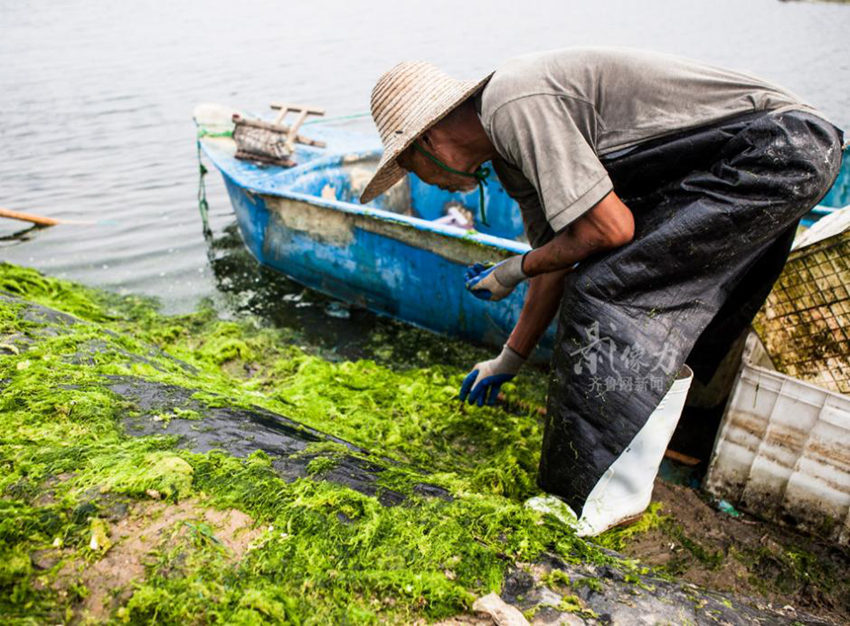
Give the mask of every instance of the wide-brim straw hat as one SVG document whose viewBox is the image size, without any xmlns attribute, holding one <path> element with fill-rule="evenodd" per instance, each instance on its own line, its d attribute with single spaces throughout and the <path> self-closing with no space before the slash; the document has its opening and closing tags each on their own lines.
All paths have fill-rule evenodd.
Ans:
<svg viewBox="0 0 850 626">
<path fill-rule="evenodd" d="M 405 175 L 405 170 L 397 164 L 396 159 L 418 137 L 486 84 L 493 73 L 478 81 L 463 81 L 452 78 L 430 63 L 422 62 L 401 62 L 380 77 L 371 94 L 371 112 L 385 150 L 375 173 L 360 195 L 360 203 L 367 203 L 391 187 Z"/>
</svg>

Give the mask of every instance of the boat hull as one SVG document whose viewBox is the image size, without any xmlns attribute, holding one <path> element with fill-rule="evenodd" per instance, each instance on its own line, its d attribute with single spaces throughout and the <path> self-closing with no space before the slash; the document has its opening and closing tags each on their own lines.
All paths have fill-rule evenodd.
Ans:
<svg viewBox="0 0 850 626">
<path fill-rule="evenodd" d="M 252 193 L 225 174 L 225 182 L 245 244 L 258 261 L 283 273 L 299 283 L 330 296 L 383 315 L 390 316 L 425 329 L 494 347 L 501 347 L 517 321 L 527 289 L 525 283 L 506 299 L 498 302 L 486 302 L 473 297 L 464 287 L 464 270 L 471 263 L 497 261 L 522 251 L 525 245 L 517 243 L 514 250 L 483 244 L 471 237 L 448 235 L 440 229 L 424 228 L 411 220 L 378 218 L 367 211 L 345 212 L 329 203 L 325 205 L 309 199 Z M 535 354 L 535 360 L 549 359 L 554 338 L 554 324 L 542 340 Z"/>
</svg>

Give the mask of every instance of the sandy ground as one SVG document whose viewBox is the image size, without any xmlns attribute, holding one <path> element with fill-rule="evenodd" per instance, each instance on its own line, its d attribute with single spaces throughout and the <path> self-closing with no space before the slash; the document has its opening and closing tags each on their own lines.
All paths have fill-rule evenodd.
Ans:
<svg viewBox="0 0 850 626">
<path fill-rule="evenodd" d="M 236 509 L 222 510 L 207 508 L 192 500 L 186 500 L 176 505 L 162 502 L 142 502 L 133 504 L 124 515 L 108 524 L 108 540 L 110 544 L 102 558 L 93 562 L 71 560 L 66 562 L 57 574 L 53 586 L 60 594 L 74 584 L 83 583 L 89 592 L 80 606 L 76 607 L 75 616 L 77 620 L 100 622 L 106 620 L 115 608 L 128 599 L 132 592 L 134 582 L 144 580 L 146 563 L 159 551 L 177 545 L 190 529 L 196 528 L 198 524 L 206 524 L 231 561 L 238 561 L 262 532 L 248 515 Z M 59 557 L 58 551 L 46 551 L 36 556 L 42 560 Z"/>
</svg>

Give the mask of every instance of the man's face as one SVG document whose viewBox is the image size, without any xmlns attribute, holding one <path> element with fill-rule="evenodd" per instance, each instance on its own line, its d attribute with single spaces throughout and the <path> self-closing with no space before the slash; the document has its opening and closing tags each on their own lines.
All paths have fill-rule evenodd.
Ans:
<svg viewBox="0 0 850 626">
<path fill-rule="evenodd" d="M 434 185 L 446 191 L 473 191 L 478 184 L 475 179 L 452 173 L 443 169 L 425 155 L 410 146 L 397 159 L 397 163 L 406 170 L 414 173 L 427 184 Z M 435 148 L 426 133 L 417 140 L 424 149 L 452 168 L 459 169 L 460 165 L 456 164 L 450 149 L 443 149 Z"/>
</svg>

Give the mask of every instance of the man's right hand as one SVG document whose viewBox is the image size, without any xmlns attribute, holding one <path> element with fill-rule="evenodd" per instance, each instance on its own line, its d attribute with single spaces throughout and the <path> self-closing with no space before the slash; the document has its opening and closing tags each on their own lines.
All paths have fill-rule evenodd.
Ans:
<svg viewBox="0 0 850 626">
<path fill-rule="evenodd" d="M 496 358 L 476 364 L 471 372 L 465 377 L 460 390 L 460 400 L 480 406 L 485 404 L 494 405 L 502 384 L 513 378 L 527 359 L 506 345 Z"/>
</svg>

